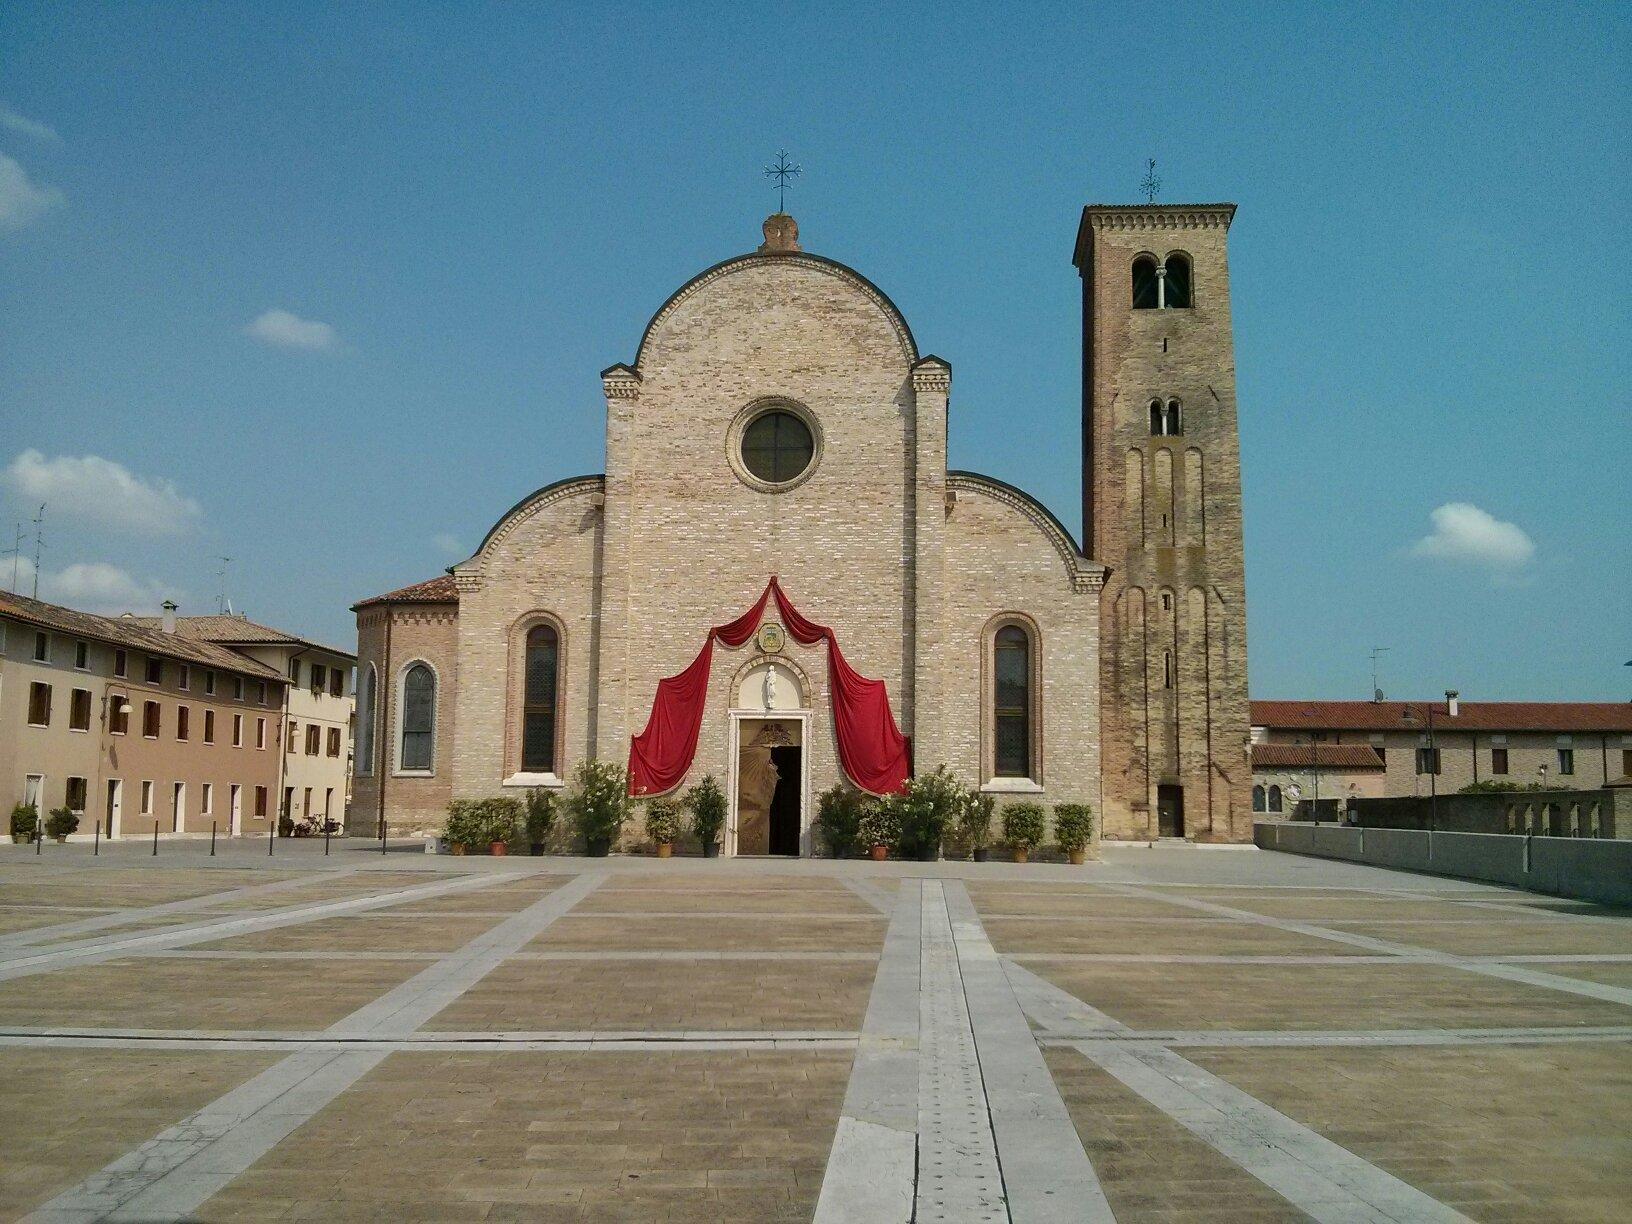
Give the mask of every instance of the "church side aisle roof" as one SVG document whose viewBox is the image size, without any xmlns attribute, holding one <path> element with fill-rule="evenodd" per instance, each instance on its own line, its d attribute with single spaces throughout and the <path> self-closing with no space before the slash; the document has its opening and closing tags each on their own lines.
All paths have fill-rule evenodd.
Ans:
<svg viewBox="0 0 1632 1224">
<path fill-rule="evenodd" d="M 371 605 L 393 603 L 433 603 L 458 602 L 458 597 L 454 579 L 451 575 L 445 574 L 352 604 L 352 611 Z"/>
</svg>

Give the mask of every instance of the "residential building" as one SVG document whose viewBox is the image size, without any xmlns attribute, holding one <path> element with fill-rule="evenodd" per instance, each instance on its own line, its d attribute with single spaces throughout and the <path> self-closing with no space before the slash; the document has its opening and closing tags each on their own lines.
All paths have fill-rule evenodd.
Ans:
<svg viewBox="0 0 1632 1224">
<path fill-rule="evenodd" d="M 274 815 L 281 762 L 274 745 L 282 720 L 285 677 L 266 665 L 218 644 L 183 637 L 170 613 L 150 625 L 89 614 L 20 596 L 0 593 L 0 786 L 7 814 L 17 801 L 35 802 L 41 814 L 65 805 L 82 817 L 79 837 L 108 837 L 202 835 L 265 834 Z M 260 750 L 243 729 L 262 723 L 268 727 L 269 746 Z"/>
<path fill-rule="evenodd" d="M 292 633 L 251 621 L 241 614 L 177 617 L 176 632 L 186 639 L 215 644 L 262 664 L 288 679 L 281 714 L 285 731 L 280 739 L 271 725 L 258 718 L 245 734 L 257 745 L 265 738 L 281 758 L 281 772 L 275 793 L 278 810 L 291 824 L 328 819 L 344 827 L 352 770 L 356 656 L 348 651 L 319 644 Z M 128 621 L 151 626 L 153 618 L 124 617 Z"/>
<path fill-rule="evenodd" d="M 1330 785 L 1362 798 L 1450 794 L 1479 783 L 1563 790 L 1596 790 L 1632 775 L 1632 703 L 1534 702 L 1476 702 L 1453 697 L 1439 702 L 1363 701 L 1255 701 L 1251 702 L 1255 786 L 1286 785 L 1286 773 L 1306 779 L 1316 759 Z M 1288 747 L 1300 750 L 1295 765 L 1286 754 Z"/>
</svg>

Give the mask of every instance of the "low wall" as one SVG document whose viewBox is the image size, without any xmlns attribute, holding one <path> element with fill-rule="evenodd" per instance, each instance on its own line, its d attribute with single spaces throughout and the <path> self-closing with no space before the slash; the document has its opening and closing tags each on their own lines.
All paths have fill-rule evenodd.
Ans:
<svg viewBox="0 0 1632 1224">
<path fill-rule="evenodd" d="M 1518 887 L 1549 894 L 1610 904 L 1632 905 L 1632 842 L 1621 840 L 1443 832 L 1279 822 L 1255 823 L 1254 840 L 1260 848 Z"/>
</svg>

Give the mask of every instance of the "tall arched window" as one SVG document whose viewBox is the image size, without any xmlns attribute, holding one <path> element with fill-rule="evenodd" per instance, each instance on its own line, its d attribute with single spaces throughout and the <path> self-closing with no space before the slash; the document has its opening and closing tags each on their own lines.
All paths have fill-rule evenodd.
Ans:
<svg viewBox="0 0 1632 1224">
<path fill-rule="evenodd" d="M 1162 436 L 1165 432 L 1165 413 L 1163 403 L 1159 400 L 1152 400 L 1149 406 L 1150 432 L 1152 436 Z"/>
<path fill-rule="evenodd" d="M 1283 812 L 1282 789 L 1277 785 L 1270 785 L 1268 793 L 1268 812 L 1279 813 Z"/>
<path fill-rule="evenodd" d="M 1175 253 L 1169 255 L 1163 263 L 1162 305 L 1166 308 L 1188 308 L 1191 304 L 1191 263 L 1184 254 Z"/>
<path fill-rule="evenodd" d="M 994 640 L 994 700 L 993 719 L 995 775 L 1001 777 L 1031 777 L 1031 642 L 1026 630 L 1016 625 L 1007 625 L 998 630 Z"/>
<path fill-rule="evenodd" d="M 1254 785 L 1252 792 L 1252 810 L 1256 812 L 1266 812 L 1266 791 L 1264 785 Z"/>
<path fill-rule="evenodd" d="M 1164 418 L 1164 433 L 1169 436 L 1182 436 L 1182 412 L 1180 403 L 1176 398 L 1167 402 Z"/>
<path fill-rule="evenodd" d="M 1132 304 L 1134 309 L 1155 309 L 1159 306 L 1157 263 L 1153 257 L 1146 255 L 1136 259 L 1132 266 Z"/>
<path fill-rule="evenodd" d="M 376 714 L 376 673 L 373 664 L 369 664 L 364 671 L 357 704 L 356 721 L 356 772 L 360 775 L 370 775 L 373 771 L 373 755 L 374 725 Z"/>
<path fill-rule="evenodd" d="M 525 648 L 521 767 L 524 772 L 554 773 L 555 769 L 556 718 L 558 683 L 559 638 L 555 629 L 547 624 L 539 624 L 528 631 Z"/>
<path fill-rule="evenodd" d="M 404 674 L 402 686 L 400 734 L 398 765 L 401 770 L 429 771 L 433 768 L 436 691 L 436 678 L 430 667 L 423 663 L 414 663 Z"/>
</svg>

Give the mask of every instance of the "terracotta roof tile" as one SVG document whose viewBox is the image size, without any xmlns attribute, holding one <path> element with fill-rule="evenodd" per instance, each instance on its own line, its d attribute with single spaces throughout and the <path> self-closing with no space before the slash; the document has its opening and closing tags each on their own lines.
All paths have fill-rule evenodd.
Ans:
<svg viewBox="0 0 1632 1224">
<path fill-rule="evenodd" d="M 221 645 L 187 637 L 181 633 L 169 634 L 158 627 L 142 623 L 149 618 L 115 618 L 86 613 L 9 593 L 0 592 L 0 613 L 40 627 L 143 651 L 150 654 L 216 667 L 250 676 L 284 682 L 282 673 Z"/>
<path fill-rule="evenodd" d="M 355 659 L 353 652 L 337 648 L 249 620 L 242 615 L 206 615 L 176 618 L 177 635 L 195 640 L 231 644 L 286 644 L 319 649 Z M 132 616 L 127 614 L 118 619 L 123 623 L 132 623 L 156 629 L 162 625 L 161 618 Z"/>
<path fill-rule="evenodd" d="M 1457 717 L 1451 717 L 1444 701 L 1431 702 L 1305 701 L 1251 701 L 1251 724 L 1279 729 L 1316 730 L 1395 731 L 1417 727 L 1425 729 L 1428 710 L 1433 710 L 1435 728 L 1492 731 L 1535 731 L 1565 733 L 1610 732 L 1632 732 L 1632 703 L 1592 702 L 1460 702 Z M 1408 710 L 1417 721 L 1413 723 L 1404 716 Z"/>
<path fill-rule="evenodd" d="M 458 596 L 453 577 L 449 575 L 440 575 L 434 578 L 361 601 L 353 606 L 353 610 L 374 604 L 387 603 L 431 603 L 458 602 Z"/>
<path fill-rule="evenodd" d="M 1252 765 L 1254 769 L 1292 768 L 1349 769 L 1383 769 L 1384 763 L 1375 750 L 1367 745 L 1320 744 L 1317 751 L 1306 745 L 1268 744 L 1253 744 L 1252 749 Z"/>
</svg>

